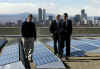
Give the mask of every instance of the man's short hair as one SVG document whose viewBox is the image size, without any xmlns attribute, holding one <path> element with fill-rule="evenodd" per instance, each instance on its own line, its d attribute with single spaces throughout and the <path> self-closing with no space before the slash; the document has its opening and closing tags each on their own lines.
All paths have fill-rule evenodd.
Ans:
<svg viewBox="0 0 100 69">
<path fill-rule="evenodd" d="M 64 13 L 64 16 L 68 17 L 68 13 Z"/>
<path fill-rule="evenodd" d="M 60 17 L 62 15 L 59 14 L 55 17 Z"/>
<path fill-rule="evenodd" d="M 60 17 L 62 15 L 59 14 L 56 16 Z"/>
<path fill-rule="evenodd" d="M 33 16 L 34 15 L 30 14 L 27 16 L 33 18 Z"/>
</svg>

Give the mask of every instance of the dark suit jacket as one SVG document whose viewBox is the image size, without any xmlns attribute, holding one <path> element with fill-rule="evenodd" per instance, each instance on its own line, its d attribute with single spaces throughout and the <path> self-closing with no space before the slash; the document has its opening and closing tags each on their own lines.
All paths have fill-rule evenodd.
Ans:
<svg viewBox="0 0 100 69">
<path fill-rule="evenodd" d="M 66 38 L 67 36 L 67 38 L 71 36 L 72 32 L 72 21 L 71 20 L 67 20 L 67 24 L 65 21 L 63 24 L 64 32 Z"/>
<path fill-rule="evenodd" d="M 61 25 L 62 21 L 60 19 L 59 26 L 56 21 L 57 20 L 53 20 L 50 26 L 49 31 L 53 34 L 53 38 L 56 39 L 58 39 L 58 37 L 60 33 L 61 29 L 59 28 L 63 25 Z"/>
<path fill-rule="evenodd" d="M 35 40 L 36 38 L 36 28 L 34 23 L 32 22 L 28 23 L 25 21 L 22 25 L 22 30 L 21 28 L 22 36 L 25 37 L 34 37 Z"/>
</svg>

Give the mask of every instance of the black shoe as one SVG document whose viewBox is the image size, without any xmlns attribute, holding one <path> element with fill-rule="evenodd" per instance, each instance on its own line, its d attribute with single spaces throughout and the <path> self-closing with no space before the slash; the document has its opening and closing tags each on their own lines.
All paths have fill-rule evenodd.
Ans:
<svg viewBox="0 0 100 69">
<path fill-rule="evenodd" d="M 67 60 L 69 60 L 69 58 L 67 57 L 64 58 Z"/>
</svg>

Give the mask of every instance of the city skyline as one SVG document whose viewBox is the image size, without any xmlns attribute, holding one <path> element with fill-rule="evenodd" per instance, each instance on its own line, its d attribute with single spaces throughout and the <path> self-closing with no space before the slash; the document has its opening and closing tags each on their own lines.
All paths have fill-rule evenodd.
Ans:
<svg viewBox="0 0 100 69">
<path fill-rule="evenodd" d="M 0 0 L 0 14 L 12 14 L 27 13 L 39 13 L 37 12 L 38 8 L 44 8 L 46 9 L 48 13 L 59 14 L 57 13 L 62 14 L 64 13 L 67 12 L 70 14 L 68 15 L 73 15 L 80 14 L 81 10 L 81 9 L 85 9 L 88 16 L 100 16 L 100 12 L 99 14 L 100 10 L 99 7 L 100 1 L 98 0 L 76 0 L 78 1 L 72 0 Z"/>
</svg>

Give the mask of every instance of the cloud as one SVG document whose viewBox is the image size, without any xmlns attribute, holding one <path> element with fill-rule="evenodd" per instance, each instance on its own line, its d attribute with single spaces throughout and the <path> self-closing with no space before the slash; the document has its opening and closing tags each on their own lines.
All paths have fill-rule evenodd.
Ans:
<svg viewBox="0 0 100 69">
<path fill-rule="evenodd" d="M 100 0 L 89 0 L 89 3 L 96 4 L 100 4 Z"/>
<path fill-rule="evenodd" d="M 0 13 L 3 14 L 13 14 L 27 12 L 32 12 L 34 10 L 32 9 L 37 10 L 35 9 L 36 5 L 31 3 L 0 3 Z"/>
<path fill-rule="evenodd" d="M 44 8 L 48 11 L 51 12 L 55 10 L 55 13 L 57 11 L 56 8 L 56 4 L 51 2 L 49 3 L 45 4 L 47 3 L 0 3 L 0 14 L 11 14 L 22 13 L 26 12 L 37 13 L 39 7 L 40 8 Z"/>
<path fill-rule="evenodd" d="M 86 11 L 88 15 L 89 16 L 100 16 L 100 8 L 92 7 L 93 6 L 88 6 L 86 7 Z"/>
<path fill-rule="evenodd" d="M 80 14 L 82 8 L 83 10 L 85 8 L 88 15 L 91 16 L 100 16 L 100 12 L 99 14 L 100 10 L 100 5 L 99 7 L 100 1 L 98 0 L 89 0 L 89 4 L 82 7 L 78 7 L 71 5 L 61 5 L 56 3 L 55 4 L 56 0 L 48 0 L 48 3 L 47 0 L 39 0 L 39 2 L 30 2 L 26 3 L 28 2 L 22 3 L 7 3 L 9 2 L 0 3 L 0 14 L 15 14 L 27 12 L 32 13 L 38 13 L 38 8 L 45 8 L 46 9 L 48 13 L 61 14 L 66 13 L 64 12 L 68 12 L 70 14 L 68 15 L 73 15 Z M 34 1 L 36 0 L 32 0 Z"/>
<path fill-rule="evenodd" d="M 100 0 L 89 0 L 89 5 L 93 7 L 100 8 Z"/>
<path fill-rule="evenodd" d="M 46 9 L 48 13 L 61 14 L 65 13 L 66 12 L 67 12 L 71 15 L 79 14 L 81 10 L 81 8 L 79 8 L 75 7 L 77 8 L 69 6 L 66 7 L 66 5 L 62 6 L 60 6 L 57 4 L 53 2 L 45 3 L 44 2 L 42 3 L 38 2 L 40 3 L 0 3 L 0 13 L 3 14 L 14 14 L 28 12 L 33 13 L 37 13 L 38 12 L 38 8 L 45 8 Z"/>
<path fill-rule="evenodd" d="M 89 0 L 89 5 L 88 3 L 87 9 L 88 15 L 95 16 L 100 16 L 100 0 Z"/>
<path fill-rule="evenodd" d="M 4 2 L 13 3 L 31 3 L 44 2 L 54 2 L 58 0 L 0 0 L 0 2 L 6 3 Z"/>
</svg>

